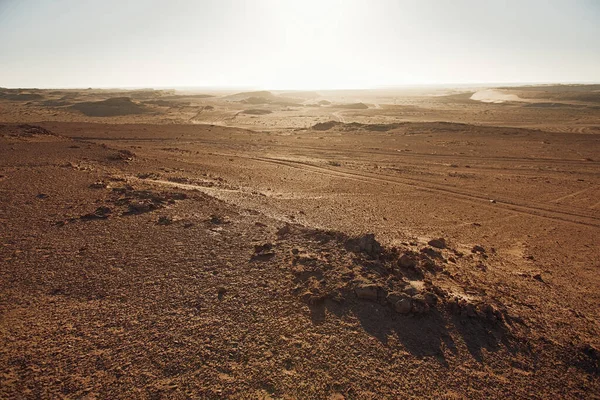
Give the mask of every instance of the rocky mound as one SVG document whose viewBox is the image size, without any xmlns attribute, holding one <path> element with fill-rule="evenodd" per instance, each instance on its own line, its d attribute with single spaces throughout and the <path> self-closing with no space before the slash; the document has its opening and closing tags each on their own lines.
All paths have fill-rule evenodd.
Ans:
<svg viewBox="0 0 600 400">
<path fill-rule="evenodd" d="M 247 100 L 251 98 L 272 99 L 277 98 L 274 94 L 269 91 L 254 91 L 250 92 L 243 92 L 223 97 L 224 99 L 232 101 L 240 101 Z"/>
<path fill-rule="evenodd" d="M 142 214 L 158 210 L 176 202 L 187 198 L 186 193 L 167 191 L 137 190 L 130 185 L 117 186 L 113 187 L 109 183 L 102 181 L 98 181 L 89 185 L 90 189 L 105 190 L 109 190 L 109 195 L 105 205 L 97 207 L 94 211 L 84 214 L 77 218 L 71 218 L 56 222 L 56 225 L 60 226 L 80 220 L 85 221 L 98 220 L 107 219 L 112 216 L 126 216 Z"/>
<path fill-rule="evenodd" d="M 72 105 L 70 108 L 79 111 L 87 116 L 100 117 L 105 117 L 129 115 L 142 114 L 149 112 L 147 108 L 134 102 L 128 97 L 116 97 L 105 100 L 94 102 L 83 102 Z"/>
<path fill-rule="evenodd" d="M 42 127 L 35 125 L 24 124 L 16 125 L 0 125 L 0 136 L 25 137 L 31 137 L 37 135 L 55 135 L 52 132 Z"/>
<path fill-rule="evenodd" d="M 379 131 L 384 132 L 395 129 L 405 125 L 404 123 L 392 124 L 363 124 L 354 122 L 352 123 L 346 123 L 335 121 L 326 121 L 328 122 L 318 123 L 312 126 L 312 130 L 324 131 L 334 129 L 346 131 L 355 131 L 359 130 L 366 131 Z"/>
<path fill-rule="evenodd" d="M 272 99 L 263 97 L 250 97 L 241 101 L 242 103 L 251 104 L 267 104 L 271 103 Z"/>
<path fill-rule="evenodd" d="M 405 122 L 386 124 L 364 124 L 355 122 L 349 123 L 345 123 L 337 121 L 328 121 L 313 125 L 311 129 L 319 131 L 335 130 L 340 131 L 368 131 L 385 132 L 397 129 L 402 129 L 401 133 L 410 135 L 419 134 L 429 134 L 433 132 L 464 132 L 486 134 L 516 135 L 530 133 L 539 133 L 540 131 L 534 129 L 490 126 L 482 126 L 469 124 L 439 121 L 440 122 Z"/>
<path fill-rule="evenodd" d="M 418 251 L 410 247 L 400 248 L 384 248 L 371 233 L 360 237 L 349 237 L 337 232 L 317 231 L 287 226 L 280 233 L 281 238 L 300 236 L 311 241 L 310 250 L 291 246 L 288 261 L 296 284 L 294 291 L 301 301 L 311 306 L 324 305 L 328 302 L 343 310 L 349 311 L 365 301 L 389 308 L 390 314 L 418 316 L 423 315 L 435 315 L 440 318 L 469 320 L 481 326 L 507 333 L 506 321 L 510 318 L 504 306 L 484 297 L 468 296 L 456 291 L 455 287 L 461 287 L 462 283 L 454 281 L 447 270 L 446 264 L 464 256 L 460 252 L 447 248 L 444 239 L 435 239 Z M 256 247 L 254 257 L 268 257 L 274 255 L 275 246 L 269 243 Z M 485 249 L 478 249 L 480 256 L 485 253 Z M 472 262 L 478 265 L 482 264 L 481 260 Z"/>
<path fill-rule="evenodd" d="M 348 109 L 359 110 L 366 109 L 370 108 L 367 105 L 361 102 L 357 103 L 344 104 L 336 105 L 335 107 L 339 108 Z"/>
<path fill-rule="evenodd" d="M 241 112 L 242 114 L 257 115 L 262 115 L 271 114 L 272 112 L 273 111 L 262 109 L 248 109 L 250 110 L 245 110 Z"/>
<path fill-rule="evenodd" d="M 27 101 L 40 100 L 45 97 L 41 95 L 36 93 L 22 93 L 18 90 L 4 90 L 0 92 L 0 99 L 12 101 Z"/>
</svg>

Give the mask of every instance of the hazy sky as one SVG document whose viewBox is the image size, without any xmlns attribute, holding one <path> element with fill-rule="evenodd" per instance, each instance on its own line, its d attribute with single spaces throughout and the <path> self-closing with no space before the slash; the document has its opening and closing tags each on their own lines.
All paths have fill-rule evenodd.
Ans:
<svg viewBox="0 0 600 400">
<path fill-rule="evenodd" d="M 503 82 L 600 82 L 600 0 L 281 0 L 0 0 L 0 87 L 237 87 L 273 89 L 312 89 L 357 88 L 414 84 Z"/>
</svg>

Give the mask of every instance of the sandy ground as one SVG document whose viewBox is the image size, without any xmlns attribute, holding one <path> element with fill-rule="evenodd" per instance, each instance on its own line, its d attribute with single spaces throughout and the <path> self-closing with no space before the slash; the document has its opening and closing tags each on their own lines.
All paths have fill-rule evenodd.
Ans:
<svg viewBox="0 0 600 400">
<path fill-rule="evenodd" d="M 599 398 L 600 388 L 600 103 L 598 87 L 493 88 L 493 92 L 521 100 L 492 103 L 470 99 L 487 88 L 362 92 L 209 94 L 214 96 L 164 91 L 0 91 L 0 398 L 9 398 L 443 398 Z"/>
</svg>

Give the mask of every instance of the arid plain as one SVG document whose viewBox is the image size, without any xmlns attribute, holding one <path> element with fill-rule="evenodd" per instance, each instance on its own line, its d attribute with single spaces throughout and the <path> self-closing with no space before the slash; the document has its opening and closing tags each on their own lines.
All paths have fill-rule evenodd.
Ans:
<svg viewBox="0 0 600 400">
<path fill-rule="evenodd" d="M 182 90 L 0 90 L 0 398 L 319 398 L 340 399 L 385 398 L 600 398 L 600 84 L 511 87 L 413 88 L 364 91 L 278 92 L 221 92 Z"/>
</svg>

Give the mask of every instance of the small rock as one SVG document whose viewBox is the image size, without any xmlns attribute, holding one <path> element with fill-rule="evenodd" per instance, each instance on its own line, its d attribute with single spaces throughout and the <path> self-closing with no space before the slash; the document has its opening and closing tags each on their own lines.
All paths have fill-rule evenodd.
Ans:
<svg viewBox="0 0 600 400">
<path fill-rule="evenodd" d="M 41 193 L 36 196 L 39 199 L 45 199 L 49 197 L 49 195 L 44 193 Z"/>
<path fill-rule="evenodd" d="M 468 317 L 473 318 L 477 317 L 477 313 L 475 308 L 473 304 L 469 303 L 467 303 L 464 309 L 465 312 Z"/>
<path fill-rule="evenodd" d="M 360 251 L 372 256 L 379 254 L 382 250 L 380 243 L 375 239 L 375 234 L 370 233 L 358 238 L 358 247 Z"/>
<path fill-rule="evenodd" d="M 173 223 L 173 221 L 171 217 L 167 216 L 160 216 L 158 219 L 157 224 L 160 225 L 169 225 Z"/>
<path fill-rule="evenodd" d="M 107 207 L 101 206 L 96 209 L 94 213 L 92 213 L 86 214 L 80 217 L 80 219 L 85 220 L 104 219 L 108 218 L 109 214 L 113 211 L 111 209 Z"/>
<path fill-rule="evenodd" d="M 425 301 L 423 297 L 419 295 L 414 297 L 412 303 L 412 311 L 416 314 L 422 314 L 428 312 L 430 308 L 428 304 Z"/>
<path fill-rule="evenodd" d="M 397 313 L 403 314 L 407 314 L 411 312 L 412 308 L 412 301 L 410 298 L 406 297 L 401 299 L 394 304 L 394 308 Z"/>
<path fill-rule="evenodd" d="M 256 254 L 263 253 L 267 251 L 270 251 L 273 247 L 272 243 L 268 242 L 261 245 L 255 245 L 255 252 Z"/>
<path fill-rule="evenodd" d="M 434 293 L 428 292 L 424 294 L 424 299 L 426 303 L 430 306 L 435 306 L 433 305 L 437 304 L 438 299 L 436 295 Z"/>
<path fill-rule="evenodd" d="M 361 284 L 355 288 L 355 292 L 358 298 L 371 301 L 376 301 L 378 297 L 378 291 L 379 287 L 374 284 Z"/>
<path fill-rule="evenodd" d="M 443 259 L 441 252 L 429 247 L 423 247 L 420 251 L 421 253 L 430 257 L 439 259 Z"/>
<path fill-rule="evenodd" d="M 255 245 L 254 254 L 252 257 L 252 260 L 267 260 L 275 256 L 275 252 L 271 250 L 274 248 L 273 247 L 272 243 L 265 243 L 261 245 Z"/>
<path fill-rule="evenodd" d="M 318 293 L 310 291 L 305 291 L 300 297 L 301 301 L 309 305 L 314 305 L 318 304 L 324 300 L 324 296 Z"/>
<path fill-rule="evenodd" d="M 403 268 L 413 268 L 416 264 L 414 258 L 407 254 L 405 254 L 400 257 L 398 261 L 398 265 Z"/>
<path fill-rule="evenodd" d="M 214 215 L 214 214 L 210 216 L 210 221 L 212 224 L 219 225 L 224 224 L 229 222 L 226 218 L 218 215 Z"/>
<path fill-rule="evenodd" d="M 138 201 L 131 201 L 128 205 L 128 209 L 127 214 L 139 214 L 149 212 L 157 209 L 160 207 L 153 202 L 149 200 L 140 200 Z"/>
<path fill-rule="evenodd" d="M 544 281 L 541 274 L 540 273 L 536 273 L 538 274 L 533 275 L 533 278 L 541 282 L 545 282 Z"/>
<path fill-rule="evenodd" d="M 492 203 L 495 204 L 496 202 L 496 200 L 495 199 L 491 199 L 489 200 L 491 204 Z"/>
<path fill-rule="evenodd" d="M 108 187 L 108 186 L 105 182 L 101 181 L 97 181 L 89 185 L 89 188 L 94 189 L 104 189 Z"/>
<path fill-rule="evenodd" d="M 414 295 L 418 294 L 418 289 L 411 285 L 407 285 L 403 290 L 403 292 L 410 296 L 414 296 Z"/>
<path fill-rule="evenodd" d="M 474 245 L 472 249 L 471 250 L 472 253 L 478 253 L 482 254 L 486 253 L 486 252 L 485 248 L 479 245 Z"/>
<path fill-rule="evenodd" d="M 438 239 L 433 239 L 428 242 L 429 245 L 435 248 L 441 249 L 445 249 L 446 247 L 446 243 L 444 238 L 436 238 Z"/>
<path fill-rule="evenodd" d="M 277 236 L 280 237 L 284 236 L 290 233 L 291 229 L 290 225 L 288 224 L 285 225 L 277 231 Z"/>
</svg>

